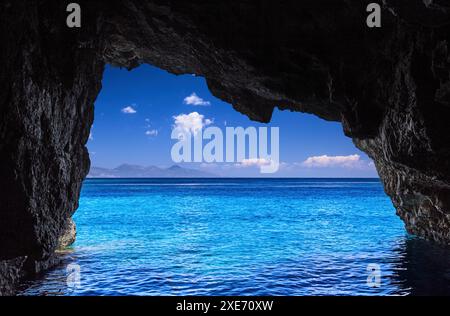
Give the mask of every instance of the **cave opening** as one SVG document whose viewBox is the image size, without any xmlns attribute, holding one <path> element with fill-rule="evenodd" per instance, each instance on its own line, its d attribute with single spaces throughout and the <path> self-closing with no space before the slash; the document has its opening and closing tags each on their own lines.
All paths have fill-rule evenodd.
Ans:
<svg viewBox="0 0 450 316">
<path fill-rule="evenodd" d="M 250 154 L 252 135 L 244 134 L 245 139 L 240 139 L 238 129 L 247 132 L 253 127 L 255 132 L 256 148 L 261 145 L 262 140 L 268 140 L 268 151 L 272 151 L 270 128 L 279 128 L 279 162 L 281 166 L 272 174 L 264 175 L 270 177 L 339 178 L 379 178 L 373 161 L 353 144 L 350 138 L 345 136 L 340 123 L 323 120 L 313 115 L 282 110 L 275 108 L 269 123 L 261 123 L 253 120 L 233 109 L 231 105 L 213 96 L 203 78 L 192 75 L 173 75 L 155 67 L 144 64 L 136 69 L 129 71 L 111 66 L 107 66 L 103 80 L 102 89 L 95 104 L 95 120 L 91 128 L 87 146 L 89 150 L 92 166 L 107 169 L 113 169 L 123 164 L 144 166 L 150 164 L 169 167 L 179 163 L 189 168 L 217 168 L 216 176 L 241 177 L 250 177 L 263 176 L 256 168 L 231 170 L 230 162 L 236 164 L 251 158 L 260 159 L 258 147 L 255 155 Z M 205 161 L 204 156 L 196 160 L 195 153 L 196 140 L 191 141 L 191 152 L 188 159 L 181 161 L 172 152 L 177 142 L 172 132 L 178 128 L 194 131 L 203 130 L 209 127 L 216 127 L 222 131 L 220 155 L 213 156 L 221 161 Z M 233 141 L 232 158 L 228 160 L 227 145 L 229 138 L 227 129 L 234 129 L 236 134 Z M 259 128 L 266 128 L 266 138 L 258 140 Z M 204 136 L 198 148 L 204 149 L 209 143 Z M 244 149 L 237 148 L 241 140 Z"/>
</svg>

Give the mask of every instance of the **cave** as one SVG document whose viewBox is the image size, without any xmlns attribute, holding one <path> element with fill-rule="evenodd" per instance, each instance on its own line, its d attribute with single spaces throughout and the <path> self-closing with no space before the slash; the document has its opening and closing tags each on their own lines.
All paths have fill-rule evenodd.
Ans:
<svg viewBox="0 0 450 316">
<path fill-rule="evenodd" d="M 1 70 L 0 113 L 0 294 L 13 293 L 15 285 L 23 276 L 37 274 L 56 263 L 55 251 L 59 242 L 71 228 L 71 217 L 77 209 L 81 185 L 91 165 L 86 145 L 93 120 L 93 104 L 101 88 L 102 76 L 106 63 L 132 69 L 145 62 L 175 74 L 194 74 L 204 77 L 212 94 L 232 105 L 234 109 L 259 122 L 269 122 L 274 108 L 314 114 L 326 120 L 341 122 L 346 135 L 373 159 L 384 186 L 408 232 L 440 244 L 450 244 L 450 136 L 446 119 L 450 114 L 450 71 L 449 38 L 450 6 L 444 0 L 383 1 L 381 28 L 367 28 L 366 24 L 368 1 L 325 0 L 321 1 L 193 1 L 80 1 L 82 23 L 80 28 L 70 28 L 66 25 L 68 1 L 3 1 L 0 5 Z"/>
</svg>

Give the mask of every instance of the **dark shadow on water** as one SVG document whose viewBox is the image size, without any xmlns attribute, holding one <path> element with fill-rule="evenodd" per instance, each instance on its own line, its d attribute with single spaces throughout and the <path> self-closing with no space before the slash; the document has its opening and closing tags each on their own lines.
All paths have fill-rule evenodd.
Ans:
<svg viewBox="0 0 450 316">
<path fill-rule="evenodd" d="M 422 296 L 435 295 L 437 296 L 450 295 L 450 247 L 445 247 L 414 237 L 407 237 L 404 241 L 395 251 L 399 254 L 393 265 L 397 272 L 393 277 L 392 281 L 395 282 L 404 289 L 409 289 L 409 295 Z"/>
</svg>

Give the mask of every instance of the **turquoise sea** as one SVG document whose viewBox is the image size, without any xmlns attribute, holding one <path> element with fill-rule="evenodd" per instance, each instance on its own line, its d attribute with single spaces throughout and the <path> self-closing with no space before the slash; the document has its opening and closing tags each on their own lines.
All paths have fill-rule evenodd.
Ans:
<svg viewBox="0 0 450 316">
<path fill-rule="evenodd" d="M 62 264 L 44 275 L 23 284 L 20 295 L 405 295 L 450 294 L 450 251 L 406 234 L 404 227 L 378 179 L 222 179 L 89 179 L 84 182 L 79 208 L 74 217 L 77 224 L 77 241 L 63 259 Z M 370 278 L 369 264 L 378 266 L 378 279 Z M 376 287 L 369 280 L 379 280 Z"/>
</svg>

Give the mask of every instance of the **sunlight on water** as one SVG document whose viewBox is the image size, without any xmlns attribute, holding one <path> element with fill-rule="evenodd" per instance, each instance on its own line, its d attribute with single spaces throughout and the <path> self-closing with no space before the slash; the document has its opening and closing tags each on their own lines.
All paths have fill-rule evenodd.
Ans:
<svg viewBox="0 0 450 316">
<path fill-rule="evenodd" d="M 39 279 L 27 282 L 23 287 L 22 295 L 358 295 L 450 294 L 450 251 L 406 235 L 403 225 L 378 180 L 318 179 L 131 179 L 85 180 L 79 209 L 74 217 L 78 227 L 78 237 L 72 251 L 63 257 L 63 264 Z M 379 287 L 369 287 L 367 266 L 374 263 L 381 267 L 381 282 Z M 66 265 L 77 264 L 80 268 L 79 287 L 68 288 Z"/>
</svg>

